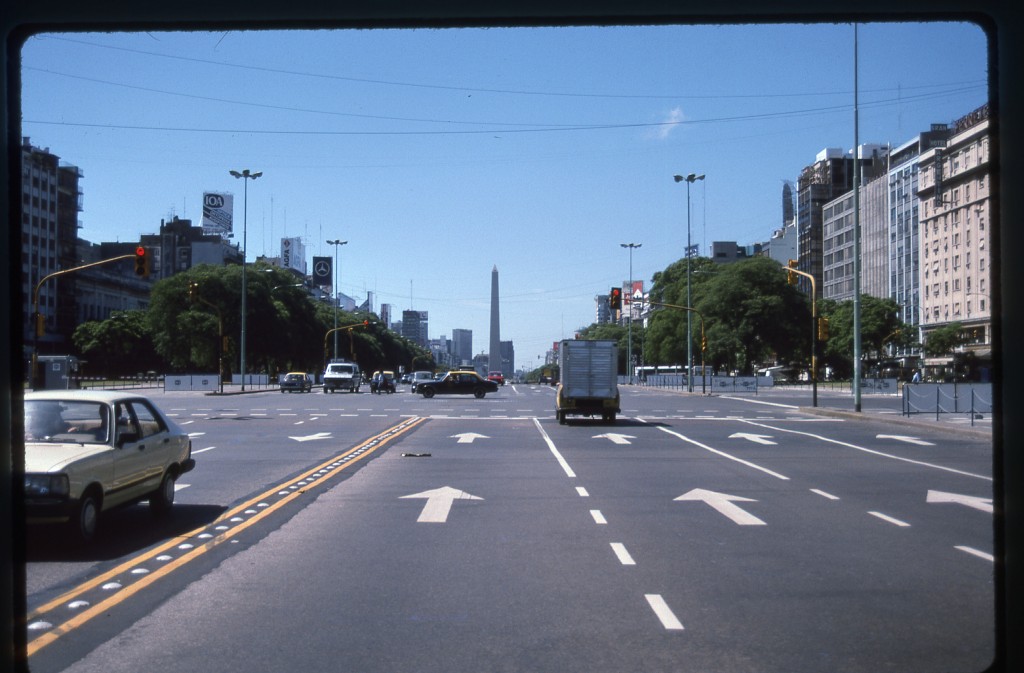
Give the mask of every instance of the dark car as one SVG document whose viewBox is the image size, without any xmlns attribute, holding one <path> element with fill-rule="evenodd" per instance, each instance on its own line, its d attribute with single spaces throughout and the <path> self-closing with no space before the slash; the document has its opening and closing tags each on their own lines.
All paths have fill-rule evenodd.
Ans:
<svg viewBox="0 0 1024 673">
<path fill-rule="evenodd" d="M 280 381 L 280 389 L 282 393 L 298 391 L 301 392 L 311 392 L 313 384 L 312 379 L 307 373 L 299 372 L 289 372 L 282 377 Z"/>
<path fill-rule="evenodd" d="M 415 390 L 426 398 L 430 398 L 437 394 L 471 394 L 478 398 L 482 398 L 489 392 L 493 393 L 498 391 L 498 384 L 483 378 L 474 371 L 450 371 L 441 378 L 437 380 L 420 382 Z"/>
</svg>

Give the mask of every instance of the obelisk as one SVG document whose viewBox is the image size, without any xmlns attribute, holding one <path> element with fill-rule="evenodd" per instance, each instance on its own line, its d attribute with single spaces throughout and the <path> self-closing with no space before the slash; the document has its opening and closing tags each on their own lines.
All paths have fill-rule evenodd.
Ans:
<svg viewBox="0 0 1024 673">
<path fill-rule="evenodd" d="M 489 358 L 488 371 L 502 371 L 502 366 L 500 346 L 499 296 L 498 283 L 498 271 L 495 265 L 492 271 L 491 290 L 490 327 Z"/>
</svg>

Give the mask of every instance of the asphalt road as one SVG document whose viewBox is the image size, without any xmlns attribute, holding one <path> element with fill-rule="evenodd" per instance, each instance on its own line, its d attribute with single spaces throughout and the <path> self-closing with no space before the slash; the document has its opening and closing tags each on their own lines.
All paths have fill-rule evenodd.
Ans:
<svg viewBox="0 0 1024 673">
<path fill-rule="evenodd" d="M 900 419 L 898 399 L 872 399 L 855 419 L 839 412 L 850 400 L 822 394 L 816 414 L 798 393 L 703 397 L 625 386 L 620 421 L 612 426 L 589 420 L 555 423 L 551 388 L 509 384 L 483 400 L 441 397 L 259 393 L 231 396 L 155 392 L 153 398 L 192 434 L 197 468 L 182 480 L 172 519 L 154 524 L 143 505 L 111 514 L 92 549 L 69 549 L 40 529 L 28 541 L 29 662 L 33 673 L 160 670 L 245 671 L 914 671 L 983 670 L 995 653 L 992 443 L 984 431 Z"/>
</svg>

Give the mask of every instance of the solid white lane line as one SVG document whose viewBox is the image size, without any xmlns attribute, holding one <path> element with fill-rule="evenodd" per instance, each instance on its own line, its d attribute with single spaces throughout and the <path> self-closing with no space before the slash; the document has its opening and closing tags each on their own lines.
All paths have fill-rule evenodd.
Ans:
<svg viewBox="0 0 1024 673">
<path fill-rule="evenodd" d="M 622 543 L 610 543 L 611 548 L 622 565 L 636 565 L 634 560 Z"/>
<path fill-rule="evenodd" d="M 660 594 L 645 594 L 646 600 L 659 619 L 666 630 L 683 630 L 684 628 L 680 621 L 676 617 Z"/>
<path fill-rule="evenodd" d="M 740 419 L 744 423 L 772 430 L 811 437 L 826 442 L 843 446 L 874 455 L 916 465 L 940 470 L 960 475 L 992 481 L 992 477 L 976 474 L 923 461 L 915 460 L 891 454 L 816 434 L 768 425 Z"/>
<path fill-rule="evenodd" d="M 719 450 L 715 449 L 662 426 L 659 426 L 658 429 L 689 443 L 726 458 L 773 476 L 782 480 L 790 480 L 785 476 L 745 460 L 741 459 Z"/>
<path fill-rule="evenodd" d="M 575 479 L 576 475 L 562 455 L 560 453 L 550 438 L 544 430 L 537 418 L 532 418 L 533 422 L 550 450 L 568 477 Z"/>
</svg>

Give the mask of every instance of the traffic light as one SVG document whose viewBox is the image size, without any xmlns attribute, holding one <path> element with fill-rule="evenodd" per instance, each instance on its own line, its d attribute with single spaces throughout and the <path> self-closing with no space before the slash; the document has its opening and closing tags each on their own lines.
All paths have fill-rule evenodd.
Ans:
<svg viewBox="0 0 1024 673">
<path fill-rule="evenodd" d="M 136 248 L 134 266 L 135 275 L 141 278 L 147 278 L 150 274 L 150 256 L 145 247 L 140 245 Z"/>
<path fill-rule="evenodd" d="M 790 269 L 787 273 L 787 281 L 789 285 L 798 285 L 798 275 L 793 270 L 798 266 L 798 260 L 790 259 L 788 262 L 788 268 Z"/>
<path fill-rule="evenodd" d="M 706 353 L 707 349 L 707 342 L 706 335 L 702 334 L 701 339 L 701 351 Z"/>
<path fill-rule="evenodd" d="M 36 336 L 40 337 L 45 336 L 46 324 L 45 316 L 41 313 L 37 312 L 35 315 L 35 330 Z"/>
<path fill-rule="evenodd" d="M 610 290 L 609 297 L 609 308 L 614 311 L 621 310 L 622 304 L 622 288 L 614 287 Z"/>
<path fill-rule="evenodd" d="M 189 285 L 189 300 L 194 302 L 198 297 L 199 285 L 195 282 L 191 282 Z"/>
<path fill-rule="evenodd" d="M 817 334 L 818 341 L 827 341 L 829 338 L 829 321 L 827 317 L 818 317 Z"/>
</svg>

